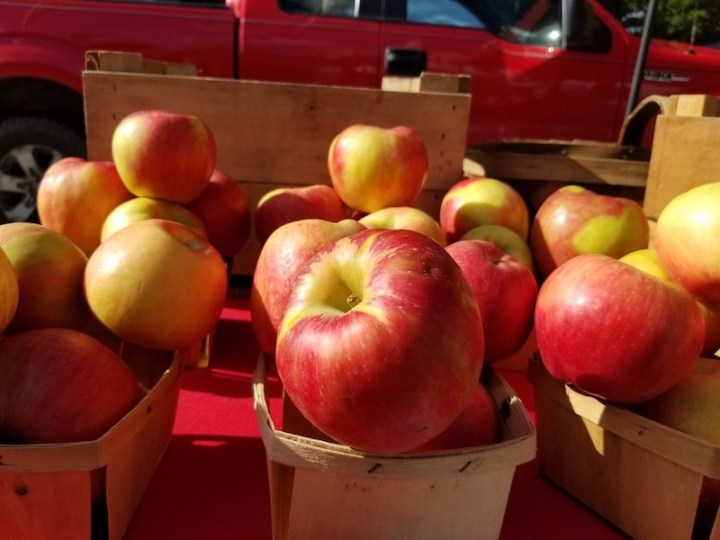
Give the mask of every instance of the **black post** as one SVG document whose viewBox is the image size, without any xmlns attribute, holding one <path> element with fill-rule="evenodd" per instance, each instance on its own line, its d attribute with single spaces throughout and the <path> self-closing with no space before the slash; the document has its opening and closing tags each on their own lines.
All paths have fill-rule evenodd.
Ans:
<svg viewBox="0 0 720 540">
<path fill-rule="evenodd" d="M 637 103 L 640 86 L 643 78 L 648 48 L 652 31 L 653 21 L 657 5 L 657 0 L 649 0 L 645 15 L 643 29 L 631 86 L 628 98 L 625 117 L 629 116 L 633 110 Z"/>
</svg>

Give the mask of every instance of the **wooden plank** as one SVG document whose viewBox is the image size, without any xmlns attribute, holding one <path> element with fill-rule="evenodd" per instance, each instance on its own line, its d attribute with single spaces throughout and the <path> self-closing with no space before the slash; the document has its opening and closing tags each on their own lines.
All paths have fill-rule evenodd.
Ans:
<svg viewBox="0 0 720 540">
<path fill-rule="evenodd" d="M 643 206 L 645 212 L 651 219 L 656 219 L 668 202 L 678 195 L 697 185 L 720 181 L 720 154 L 716 151 L 720 145 L 720 118 L 712 117 L 678 116 L 662 115 L 657 118 L 653 148 L 648 173 L 648 178 Z"/>
<path fill-rule="evenodd" d="M 649 151 L 640 147 L 630 146 L 623 146 L 607 143 L 597 143 L 570 141 L 550 141 L 509 139 L 503 141 L 471 146 L 466 151 L 465 172 L 472 172 L 472 167 L 479 166 L 487 176 L 507 180 L 526 180 L 641 187 L 645 185 L 648 171 Z"/>
<path fill-rule="evenodd" d="M 202 118 L 212 129 L 218 144 L 218 167 L 240 182 L 260 182 L 298 185 L 329 182 L 327 154 L 332 139 L 344 128 L 355 123 L 367 123 L 387 127 L 403 124 L 416 129 L 429 149 L 429 168 L 426 189 L 446 189 L 461 177 L 470 97 L 465 94 L 386 92 L 380 90 L 272 83 L 208 78 L 85 71 L 84 76 L 88 153 L 89 159 L 106 160 L 111 158 L 110 139 L 117 124 L 125 115 L 137 110 L 159 108 L 194 114 Z"/>
</svg>

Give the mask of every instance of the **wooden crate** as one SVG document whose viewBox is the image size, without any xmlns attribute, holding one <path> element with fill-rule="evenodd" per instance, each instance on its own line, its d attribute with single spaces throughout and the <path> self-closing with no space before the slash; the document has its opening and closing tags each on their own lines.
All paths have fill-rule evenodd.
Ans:
<svg viewBox="0 0 720 540">
<path fill-rule="evenodd" d="M 540 359 L 536 356 L 529 364 L 528 375 L 535 388 L 535 403 L 539 466 L 542 474 L 637 540 L 718 539 L 720 535 L 716 504 L 706 509 L 700 504 L 703 488 L 716 479 L 720 479 L 720 448 L 662 425 L 623 408 L 611 405 L 556 380 L 545 370 Z"/>
<path fill-rule="evenodd" d="M 488 368 L 488 387 L 502 415 L 502 438 L 498 444 L 455 451 L 399 454 L 368 454 L 355 451 L 348 447 L 323 440 L 301 415 L 284 399 L 283 430 L 276 429 L 270 414 L 265 393 L 266 359 L 261 355 L 253 382 L 254 402 L 268 459 L 273 533 L 273 540 L 305 539 L 310 540 L 390 538 L 394 540 L 453 539 L 495 539 L 499 537 L 509 493 L 516 466 L 535 458 L 535 430 L 522 402 L 493 368 Z"/>
<path fill-rule="evenodd" d="M 134 55 L 94 51 L 88 53 L 83 79 L 89 160 L 111 160 L 111 136 L 116 125 L 125 115 L 137 110 L 159 108 L 197 115 L 209 124 L 218 142 L 218 167 L 241 183 L 254 206 L 263 194 L 274 188 L 330 182 L 327 164 L 327 153 L 332 139 L 344 128 L 357 122 L 388 127 L 402 124 L 413 127 L 423 139 L 429 151 L 429 169 L 425 188 L 415 205 L 437 217 L 442 196 L 451 185 L 462 178 L 471 95 L 463 90 L 465 85 L 457 84 L 458 92 L 438 91 L 405 91 L 245 81 L 174 74 L 183 69 L 169 67 L 161 63 L 150 63 L 152 73 L 147 73 L 146 62 Z M 251 241 L 234 260 L 233 273 L 252 274 L 260 246 L 252 234 Z"/>
<path fill-rule="evenodd" d="M 64 444 L 23 445 L 0 445 L 0 539 L 42 539 L 71 538 L 75 540 L 104 538 L 111 540 L 121 539 L 170 441 L 179 391 L 183 352 L 155 351 L 125 344 L 120 353 L 133 368 L 144 385 L 151 389 L 138 405 L 105 434 L 95 441 Z M 101 500 L 93 506 L 90 501 L 93 484 L 103 489 Z"/>
<path fill-rule="evenodd" d="M 672 198 L 697 185 L 720 181 L 720 117 L 720 98 L 704 95 L 677 95 L 670 98 L 670 105 L 665 114 L 659 115 L 656 122 L 653 145 L 644 200 L 644 209 L 649 218 L 656 219 L 661 211 Z"/>
</svg>

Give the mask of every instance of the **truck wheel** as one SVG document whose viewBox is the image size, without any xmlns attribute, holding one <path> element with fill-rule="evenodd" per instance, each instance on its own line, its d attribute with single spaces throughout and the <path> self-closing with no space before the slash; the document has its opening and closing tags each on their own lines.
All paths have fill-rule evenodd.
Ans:
<svg viewBox="0 0 720 540">
<path fill-rule="evenodd" d="M 63 157 L 74 156 L 85 157 L 85 144 L 83 138 L 65 126 L 55 121 L 38 117 L 15 117 L 0 122 L 0 222 L 37 221 L 36 195 L 39 182 L 49 166 Z"/>
</svg>

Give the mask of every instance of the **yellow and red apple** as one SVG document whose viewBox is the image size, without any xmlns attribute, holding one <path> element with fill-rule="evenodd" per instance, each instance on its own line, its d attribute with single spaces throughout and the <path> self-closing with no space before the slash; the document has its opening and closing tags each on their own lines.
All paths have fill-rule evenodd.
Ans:
<svg viewBox="0 0 720 540">
<path fill-rule="evenodd" d="M 184 204 L 193 200 L 205 189 L 216 166 L 217 148 L 213 133 L 207 124 L 197 116 L 158 109 L 136 111 L 122 118 L 114 130 L 111 140 L 112 157 L 121 178 L 131 193 L 139 197 L 150 197 L 163 199 Z"/>
<path fill-rule="evenodd" d="M 254 226 L 255 234 L 259 242 L 263 244 L 274 230 L 287 223 L 304 219 L 320 219 L 332 222 L 338 222 L 348 217 L 348 211 L 345 205 L 332 186 L 325 184 L 313 184 L 306 186 L 294 186 L 273 189 L 262 196 L 256 206 L 254 214 Z"/>
<path fill-rule="evenodd" d="M 360 124 L 356 124 L 343 129 L 333 140 L 328 151 L 328 166 L 332 184 L 341 199 L 352 209 L 368 213 L 387 207 L 412 206 L 425 184 L 429 166 L 427 149 L 424 142 L 415 130 L 407 126 L 397 126 L 390 128 Z"/>
<path fill-rule="evenodd" d="M 182 224 L 164 219 L 147 219 L 132 224 L 122 229 L 103 242 L 89 258 L 84 276 L 84 289 L 88 304 L 98 320 L 121 339 L 149 348 L 170 350 L 184 348 L 196 343 L 213 330 L 224 306 L 227 294 L 228 278 L 224 260 L 206 238 Z"/>
<path fill-rule="evenodd" d="M 636 201 L 628 198 L 601 194 L 577 185 L 569 185 L 556 190 L 545 199 L 538 209 L 532 223 L 529 242 L 537 269 L 542 276 L 547 276 L 562 263 L 580 254 L 603 254 L 617 259 L 629 253 L 649 246 L 649 226 L 642 208 Z"/>
<path fill-rule="evenodd" d="M 61 327 L 85 330 L 92 317 L 83 295 L 83 275 L 88 259 L 84 252 L 67 237 L 40 224 L 27 222 L 14 222 L 0 225 L 0 247 L 11 262 L 17 278 L 19 296 L 17 308 L 7 331 L 13 332 L 48 327 Z"/>
<path fill-rule="evenodd" d="M 40 224 L 69 237 L 88 257 L 100 243 L 102 226 L 108 214 L 117 206 L 133 197 L 121 180 L 113 163 L 108 161 L 89 161 L 76 157 L 67 157 L 56 162 L 47 169 L 39 185 L 37 195 L 37 207 Z"/>
<path fill-rule="evenodd" d="M 470 230 L 463 235 L 459 240 L 486 240 L 491 242 L 507 253 L 512 256 L 519 262 L 534 272 L 534 266 L 531 249 L 527 241 L 521 237 L 518 233 L 508 228 L 501 225 L 487 224 L 489 225 L 481 225 Z"/>
<path fill-rule="evenodd" d="M 436 241 L 440 246 L 446 246 L 447 242 L 444 234 L 437 220 L 423 210 L 413 207 L 403 206 L 405 207 L 389 207 L 374 211 L 359 218 L 358 221 L 370 229 L 376 228 L 391 229 L 403 229 L 412 230 L 422 233 Z"/>
<path fill-rule="evenodd" d="M 485 177 L 471 177 L 462 180 L 452 185 L 441 201 L 439 221 L 449 243 L 456 241 L 473 228 L 483 225 L 501 225 L 517 233 L 523 240 L 527 240 L 529 225 L 529 211 L 525 201 L 518 191 L 506 182 L 497 179 Z"/>
<path fill-rule="evenodd" d="M 269 355 L 275 355 L 277 331 L 284 314 L 288 297 L 293 289 L 296 275 L 305 262 L 329 242 L 366 229 L 357 220 L 346 219 L 338 222 L 315 219 L 306 219 L 287 223 L 281 226 L 271 234 L 261 249 L 254 272 L 250 295 L 250 306 L 252 327 L 262 350 Z"/>
<path fill-rule="evenodd" d="M 469 403 L 483 364 L 484 342 L 479 308 L 468 283 L 459 267 L 443 247 L 423 234 L 408 230 L 370 229 L 346 236 L 328 244 L 311 258 L 297 276 L 278 333 L 275 361 L 285 391 L 301 413 L 317 428 L 336 441 L 360 450 L 375 452 L 404 452 L 418 447 L 446 430 Z"/>
<path fill-rule="evenodd" d="M 202 236 L 207 237 L 207 231 L 203 220 L 184 205 L 166 200 L 147 197 L 135 197 L 120 204 L 109 213 L 102 226 L 101 233 L 101 242 L 105 241 L 118 231 L 136 222 L 149 219 L 164 219 L 183 224 Z"/>
<path fill-rule="evenodd" d="M 658 216 L 654 236 L 654 244 L 661 262 L 666 271 L 673 279 L 699 298 L 711 303 L 720 302 L 720 242 L 716 240 L 720 238 L 720 181 L 694 187 L 674 197 L 663 209 Z"/>
</svg>

